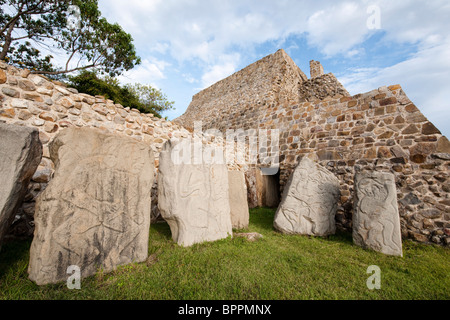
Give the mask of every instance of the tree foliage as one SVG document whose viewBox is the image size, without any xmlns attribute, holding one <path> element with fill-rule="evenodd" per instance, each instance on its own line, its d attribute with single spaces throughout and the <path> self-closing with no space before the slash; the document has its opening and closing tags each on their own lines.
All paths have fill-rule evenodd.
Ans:
<svg viewBox="0 0 450 320">
<path fill-rule="evenodd" d="M 151 113 L 158 117 L 161 117 L 161 112 L 172 109 L 174 102 L 168 100 L 165 94 L 160 90 L 156 89 L 151 86 L 138 84 L 121 86 L 118 80 L 109 76 L 101 77 L 100 78 L 96 72 L 84 71 L 78 75 L 69 77 L 71 86 L 75 88 L 80 92 L 92 95 L 101 95 L 125 107 L 135 108 L 144 113 Z"/>
<path fill-rule="evenodd" d="M 21 67 L 27 67 L 35 73 L 57 76 L 81 70 L 94 69 L 112 76 L 116 76 L 140 63 L 140 59 L 137 55 L 131 35 L 127 33 L 117 24 L 112 24 L 102 17 L 98 7 L 98 0 L 0 0 L 0 59 L 8 61 Z M 63 66 L 57 66 L 53 64 L 54 52 L 65 52 L 65 62 Z M 43 51 L 49 52 L 43 57 Z"/>
</svg>

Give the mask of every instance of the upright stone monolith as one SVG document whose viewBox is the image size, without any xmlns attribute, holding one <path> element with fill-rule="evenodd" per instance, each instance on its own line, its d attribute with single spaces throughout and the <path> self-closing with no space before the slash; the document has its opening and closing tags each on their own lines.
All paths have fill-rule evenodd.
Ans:
<svg viewBox="0 0 450 320">
<path fill-rule="evenodd" d="M 42 157 L 42 145 L 39 139 L 39 130 L 21 126 L 0 123 L 0 176 L 1 180 L 0 193 L 0 249 L 4 237 L 14 219 L 17 210 L 21 204 L 26 192 L 30 180 L 38 167 Z"/>
<path fill-rule="evenodd" d="M 80 269 L 82 277 L 93 275 L 100 267 L 106 272 L 114 270 L 117 266 L 146 260 L 148 255 L 148 246 L 151 208 L 151 192 L 154 176 L 154 157 L 149 145 L 131 138 L 90 128 L 68 128 L 58 134 L 50 145 L 51 157 L 56 166 L 55 174 L 45 191 L 37 198 L 35 218 L 36 229 L 30 253 L 29 277 L 39 285 L 60 282 L 68 279 L 67 269 L 71 266 L 76 266 Z"/>
<path fill-rule="evenodd" d="M 160 163 L 158 179 L 158 205 L 162 216 L 169 224 L 174 241 L 183 246 L 190 246 L 196 243 L 219 240 L 232 235 L 232 227 L 231 223 L 228 186 L 228 170 L 226 164 L 197 163 L 190 153 L 189 139 L 181 140 L 172 139 L 166 142 L 160 154 Z M 176 159 L 178 154 L 184 152 L 184 160 Z"/>
<path fill-rule="evenodd" d="M 353 218 L 353 239 L 354 243 L 364 248 L 368 248 L 389 255 L 402 256 L 402 245 L 400 219 L 398 208 L 396 188 L 394 175 L 390 173 L 378 172 L 362 172 L 355 175 L 355 202 Z"/>
<path fill-rule="evenodd" d="M 274 227 L 282 233 L 307 235 L 316 236 L 323 236 L 334 234 L 336 229 L 335 222 L 335 216 L 337 209 L 339 194 L 339 181 L 333 174 L 318 164 L 305 157 L 301 161 L 292 174 L 286 186 L 283 194 L 281 203 L 276 213 L 274 221 Z"/>
</svg>

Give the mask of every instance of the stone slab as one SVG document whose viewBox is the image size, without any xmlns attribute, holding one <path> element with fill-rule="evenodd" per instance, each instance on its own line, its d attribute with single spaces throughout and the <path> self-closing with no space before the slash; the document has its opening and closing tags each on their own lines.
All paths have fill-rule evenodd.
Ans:
<svg viewBox="0 0 450 320">
<path fill-rule="evenodd" d="M 362 172 L 355 175 L 355 202 L 353 218 L 353 239 L 354 243 L 361 247 L 371 249 L 389 255 L 402 256 L 402 245 L 400 219 L 398 208 L 395 178 L 393 174 L 385 172 Z"/>
<path fill-rule="evenodd" d="M 39 285 L 59 282 L 68 279 L 67 268 L 73 265 L 80 267 L 82 277 L 93 275 L 101 268 L 106 272 L 114 270 L 117 266 L 147 260 L 151 204 L 151 189 L 154 177 L 154 157 L 149 145 L 131 138 L 91 128 L 72 128 L 61 131 L 50 144 L 51 157 L 56 166 L 55 174 L 45 191 L 37 198 L 35 217 L 35 233 L 30 252 L 29 278 Z"/>
<path fill-rule="evenodd" d="M 288 234 L 296 234 L 316 236 L 326 236 L 335 233 L 336 228 L 335 223 L 335 217 L 340 193 L 338 179 L 329 171 L 308 158 L 304 157 L 294 171 L 286 184 L 281 203 L 276 213 L 274 221 L 274 226 L 278 231 Z"/>
</svg>

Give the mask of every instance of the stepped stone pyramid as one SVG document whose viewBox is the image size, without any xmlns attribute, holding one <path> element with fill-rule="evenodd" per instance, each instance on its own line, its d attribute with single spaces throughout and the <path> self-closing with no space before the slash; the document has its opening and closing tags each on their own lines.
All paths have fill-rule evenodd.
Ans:
<svg viewBox="0 0 450 320">
<path fill-rule="evenodd" d="M 338 212 L 336 216 L 338 227 L 350 231 L 353 211 L 353 178 L 356 172 L 363 170 L 373 170 L 395 173 L 403 238 L 411 238 L 417 241 L 450 244 L 450 186 L 448 178 L 448 169 L 450 162 L 450 142 L 418 109 L 398 84 L 383 87 L 364 93 L 351 96 L 332 73 L 324 74 L 322 65 L 316 61 L 311 61 L 311 79 L 307 77 L 286 53 L 280 50 L 250 65 L 195 95 L 185 114 L 173 120 L 191 130 L 195 121 L 202 121 L 202 129 L 219 129 L 225 134 L 226 129 L 280 129 L 278 150 L 268 150 L 280 153 L 280 173 L 272 178 L 272 183 L 278 184 L 281 193 L 289 177 L 300 160 L 306 156 L 318 162 L 339 177 L 341 194 Z M 251 178 L 252 170 L 248 170 L 247 179 Z"/>
</svg>

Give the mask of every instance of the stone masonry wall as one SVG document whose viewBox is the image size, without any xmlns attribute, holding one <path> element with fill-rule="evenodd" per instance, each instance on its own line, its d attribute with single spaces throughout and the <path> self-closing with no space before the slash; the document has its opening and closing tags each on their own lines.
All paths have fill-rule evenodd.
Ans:
<svg viewBox="0 0 450 320">
<path fill-rule="evenodd" d="M 231 129 L 280 129 L 279 146 L 272 150 L 267 150 L 270 155 L 280 151 L 280 181 L 281 191 L 293 170 L 303 156 L 312 157 L 337 175 L 341 183 L 341 196 L 337 224 L 340 229 L 351 231 L 353 204 L 353 178 L 356 171 L 366 169 L 393 172 L 396 178 L 403 237 L 419 241 L 450 245 L 450 186 L 448 174 L 450 162 L 450 142 L 419 110 L 404 93 L 400 85 L 385 87 L 352 97 L 332 74 L 321 74 L 317 63 L 313 63 L 312 79 L 305 79 L 302 72 L 287 72 L 283 66 L 289 65 L 289 70 L 295 70 L 292 60 L 281 50 L 276 53 L 257 62 L 194 96 L 193 100 L 185 115 L 175 120 L 182 123 L 188 119 L 202 120 L 204 127 L 222 130 Z M 284 82 L 275 79 L 289 79 L 286 83 L 295 84 L 286 89 L 282 88 Z M 246 79 L 245 83 L 236 83 L 233 79 Z M 250 72 L 263 72 L 263 75 L 247 74 Z M 267 74 L 268 70 L 277 74 Z"/>
<path fill-rule="evenodd" d="M 450 186 L 449 182 L 450 144 L 448 140 L 418 109 L 409 99 L 398 84 L 390 87 L 383 87 L 364 94 L 325 101 L 315 104 L 308 102 L 289 106 L 277 115 L 277 127 L 284 128 L 280 138 L 281 186 L 283 186 L 301 158 L 307 156 L 317 161 L 335 174 L 341 181 L 341 196 L 337 222 L 341 229 L 351 230 L 353 202 L 353 178 L 356 171 L 364 169 L 391 172 L 395 174 L 398 195 L 403 237 L 414 239 L 421 242 L 431 242 L 448 245 L 450 241 Z"/>
</svg>

